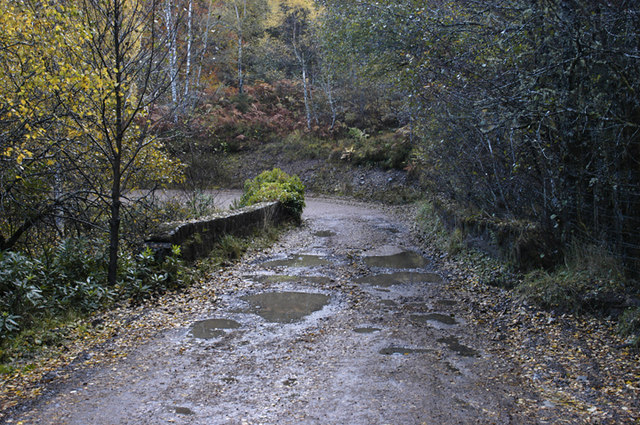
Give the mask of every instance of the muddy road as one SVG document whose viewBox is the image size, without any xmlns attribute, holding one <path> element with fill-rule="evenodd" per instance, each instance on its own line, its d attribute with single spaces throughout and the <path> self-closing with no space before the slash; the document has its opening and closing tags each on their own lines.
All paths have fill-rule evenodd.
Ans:
<svg viewBox="0 0 640 425">
<path fill-rule="evenodd" d="M 308 200 L 302 227 L 286 233 L 272 249 L 253 256 L 205 284 L 200 293 L 215 296 L 190 299 L 173 328 L 160 333 L 113 365 L 85 369 L 11 421 L 27 424 L 489 424 L 531 423 L 518 415 L 517 371 L 513 371 L 467 317 L 466 304 L 447 288 L 444 272 L 435 269 L 412 241 L 408 223 L 402 221 L 403 211 L 344 201 L 313 199 Z"/>
</svg>

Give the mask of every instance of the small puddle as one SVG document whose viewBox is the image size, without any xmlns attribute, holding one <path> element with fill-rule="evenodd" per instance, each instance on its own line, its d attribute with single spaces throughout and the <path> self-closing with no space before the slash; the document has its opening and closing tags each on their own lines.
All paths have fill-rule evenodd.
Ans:
<svg viewBox="0 0 640 425">
<path fill-rule="evenodd" d="M 266 283 L 276 283 L 299 282 L 305 282 L 322 284 L 328 282 L 329 278 L 322 276 L 303 276 L 281 275 L 256 275 L 252 276 L 245 276 L 246 279 L 257 282 Z"/>
<path fill-rule="evenodd" d="M 428 353 L 434 350 L 416 348 L 416 349 L 407 348 L 403 347 L 388 347 L 380 350 L 379 353 L 385 355 L 391 355 L 398 354 L 405 355 L 421 353 Z"/>
<path fill-rule="evenodd" d="M 364 261 L 369 267 L 389 268 L 400 269 L 407 268 L 411 269 L 416 268 L 425 268 L 430 263 L 424 257 L 416 253 L 407 251 L 396 254 L 385 256 L 368 256 L 364 257 Z"/>
<path fill-rule="evenodd" d="M 276 323 L 291 323 L 297 321 L 314 312 L 322 309 L 329 301 L 329 297 L 323 294 L 295 292 L 269 292 L 242 297 L 242 299 L 248 302 L 251 306 L 250 312 L 257 314 L 269 322 Z"/>
<path fill-rule="evenodd" d="M 332 231 L 328 231 L 328 230 L 326 231 L 320 231 L 313 233 L 313 236 L 324 238 L 326 238 L 331 237 L 336 235 L 336 233 Z"/>
<path fill-rule="evenodd" d="M 294 386 L 297 382 L 297 378 L 288 378 L 282 382 L 283 385 L 289 387 Z"/>
<path fill-rule="evenodd" d="M 449 349 L 455 352 L 459 355 L 465 357 L 479 357 L 479 353 L 474 349 L 461 344 L 459 342 L 457 338 L 453 336 L 448 337 L 437 339 L 437 342 L 446 344 Z"/>
<path fill-rule="evenodd" d="M 194 415 L 194 412 L 190 409 L 186 407 L 184 407 L 176 406 L 175 408 L 174 406 L 174 411 L 176 414 L 185 415 Z"/>
<path fill-rule="evenodd" d="M 225 335 L 225 329 L 236 329 L 242 326 L 238 322 L 226 319 L 209 319 L 196 322 L 191 329 L 191 335 L 196 338 L 201 339 L 211 339 Z"/>
<path fill-rule="evenodd" d="M 435 273 L 403 272 L 397 272 L 395 273 L 366 276 L 356 279 L 355 282 L 361 284 L 361 283 L 382 287 L 387 287 L 399 284 L 422 283 L 422 282 L 429 283 L 438 283 L 442 282 L 442 277 Z"/>
<path fill-rule="evenodd" d="M 456 300 L 446 299 L 440 299 L 436 301 L 436 305 L 437 304 L 444 306 L 454 306 L 458 303 L 457 302 Z"/>
<path fill-rule="evenodd" d="M 390 308 L 397 307 L 397 303 L 395 301 L 386 299 L 384 299 L 380 301 L 380 304 L 386 307 L 392 307 Z"/>
<path fill-rule="evenodd" d="M 294 257 L 286 259 L 278 260 L 273 260 L 262 263 L 265 267 L 312 267 L 321 266 L 329 264 L 329 261 L 324 256 L 310 255 L 298 255 Z"/>
<path fill-rule="evenodd" d="M 447 325 L 455 325 L 459 323 L 451 316 L 443 314 L 437 313 L 430 313 L 428 314 L 422 314 L 418 315 L 418 314 L 411 315 L 411 320 L 418 323 L 426 323 L 430 321 L 435 321 Z"/>
<path fill-rule="evenodd" d="M 355 328 L 352 330 L 356 333 L 363 334 L 368 334 L 380 331 L 381 329 L 373 327 L 360 327 L 359 328 Z"/>
</svg>

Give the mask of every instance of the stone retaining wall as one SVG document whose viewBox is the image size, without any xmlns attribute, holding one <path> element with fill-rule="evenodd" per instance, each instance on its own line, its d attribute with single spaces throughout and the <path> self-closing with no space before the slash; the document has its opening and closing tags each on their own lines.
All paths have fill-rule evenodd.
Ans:
<svg viewBox="0 0 640 425">
<path fill-rule="evenodd" d="M 471 217 L 466 216 L 457 209 L 452 208 L 441 202 L 434 200 L 433 204 L 435 211 L 448 229 L 460 229 L 468 246 L 481 250 L 491 255 L 511 262 L 514 266 L 522 271 L 527 271 L 542 267 L 548 269 L 553 267 L 562 257 L 561 244 L 552 234 L 546 231 L 537 223 L 513 220 L 511 221 L 482 216 Z"/>
<path fill-rule="evenodd" d="M 185 222 L 166 223 L 156 232 L 147 238 L 146 245 L 152 248 L 158 257 L 163 257 L 170 253 L 172 245 L 180 245 L 183 259 L 190 261 L 207 256 L 216 243 L 226 235 L 241 236 L 247 236 L 257 229 L 281 223 L 295 218 L 278 202 L 269 202 L 254 205 L 236 210 L 223 212 L 196 220 Z"/>
</svg>

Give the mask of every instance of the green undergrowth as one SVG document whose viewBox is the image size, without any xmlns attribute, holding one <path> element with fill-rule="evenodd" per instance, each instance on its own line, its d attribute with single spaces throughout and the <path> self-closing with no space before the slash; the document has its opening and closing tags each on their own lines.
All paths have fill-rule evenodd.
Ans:
<svg viewBox="0 0 640 425">
<path fill-rule="evenodd" d="M 616 320 L 621 335 L 627 338 L 630 344 L 640 350 L 640 307 L 630 305 L 629 300 L 638 300 L 640 292 L 638 282 L 626 277 L 618 260 L 602 248 L 576 241 L 565 252 L 565 261 L 551 270 L 536 269 L 525 274 L 518 272 L 514 265 L 467 246 L 467 237 L 461 229 L 448 230 L 430 202 L 423 202 L 417 215 L 417 228 L 424 243 L 439 252 L 445 253 L 456 260 L 473 268 L 474 273 L 481 283 L 509 290 L 518 301 L 543 309 L 563 313 L 582 315 L 586 314 Z"/>
<path fill-rule="evenodd" d="M 117 287 L 109 289 L 101 286 L 102 296 L 89 292 L 75 293 L 75 297 L 67 302 L 64 298 L 56 301 L 61 307 L 52 307 L 53 300 L 42 299 L 37 310 L 31 311 L 30 322 L 17 320 L 17 328 L 3 330 L 0 342 L 0 375 L 7 375 L 25 371 L 36 363 L 37 359 L 43 356 L 56 356 L 65 351 L 70 340 L 86 337 L 93 326 L 91 318 L 94 313 L 123 305 L 137 306 L 154 304 L 161 294 L 181 293 L 197 282 L 213 278 L 219 273 L 221 268 L 227 267 L 240 260 L 247 251 L 264 249 L 272 245 L 290 225 L 284 225 L 256 230 L 253 234 L 245 237 L 225 236 L 213 249 L 208 257 L 191 264 L 185 264 L 179 258 L 179 249 L 174 247 L 173 254 L 161 262 L 157 261 L 148 249 L 137 255 L 128 255 L 121 258 L 120 267 L 120 278 Z M 89 260 L 86 254 L 76 254 L 73 263 L 77 266 L 77 261 Z M 57 280 L 54 284 L 63 288 L 63 282 Z M 29 283 L 34 287 L 40 282 L 34 280 Z M 23 317 L 27 317 L 25 312 L 21 312 Z M 72 261 L 71 256 L 66 261 Z M 80 274 L 86 273 L 80 270 Z"/>
<path fill-rule="evenodd" d="M 226 235 L 214 246 L 207 257 L 196 261 L 193 266 L 197 276 L 211 276 L 217 272 L 220 268 L 229 266 L 240 260 L 250 250 L 254 250 L 258 251 L 272 246 L 286 229 L 290 228 L 290 224 L 284 224 L 277 226 L 271 226 L 264 228 L 258 228 L 249 236 L 240 236 Z"/>
<path fill-rule="evenodd" d="M 152 251 L 148 248 L 137 254 L 122 251 L 119 258 L 118 281 L 115 286 L 108 286 L 106 276 L 106 249 L 101 240 L 69 239 L 62 242 L 51 252 L 46 252 L 39 257 L 30 257 L 18 252 L 0 252 L 0 340 L 5 340 L 25 329 L 29 329 L 48 317 L 55 317 L 71 312 L 82 315 L 104 308 L 124 299 L 138 302 L 155 294 L 178 288 L 186 284 L 183 264 L 178 246 L 173 248 L 173 253 L 161 261 L 156 259 Z"/>
<path fill-rule="evenodd" d="M 396 169 L 401 170 L 407 167 L 412 153 L 412 146 L 408 140 L 392 131 L 378 132 L 372 135 L 354 127 L 344 130 L 344 134 L 338 133 L 333 138 L 329 138 L 299 131 L 295 131 L 289 134 L 280 142 L 273 142 L 262 147 L 266 152 L 282 154 L 287 159 L 291 161 L 302 159 L 323 159 L 335 162 L 343 162 L 358 166 L 378 167 L 384 169 Z"/>
</svg>

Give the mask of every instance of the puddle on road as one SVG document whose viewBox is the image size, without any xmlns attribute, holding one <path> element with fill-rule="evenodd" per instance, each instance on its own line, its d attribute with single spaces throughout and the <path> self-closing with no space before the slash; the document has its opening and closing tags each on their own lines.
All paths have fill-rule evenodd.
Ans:
<svg viewBox="0 0 640 425">
<path fill-rule="evenodd" d="M 177 414 L 184 415 L 194 415 L 194 412 L 190 409 L 186 407 L 175 406 L 174 408 L 174 412 Z"/>
<path fill-rule="evenodd" d="M 281 275 L 255 275 L 251 276 L 245 276 L 246 279 L 257 282 L 266 283 L 277 283 L 300 282 L 316 283 L 320 284 L 327 283 L 330 279 L 324 276 L 303 276 Z"/>
<path fill-rule="evenodd" d="M 323 266 L 329 264 L 329 262 L 326 257 L 322 256 L 303 254 L 305 255 L 298 255 L 291 258 L 279 260 L 273 260 L 262 263 L 266 267 L 310 267 Z"/>
<path fill-rule="evenodd" d="M 327 231 L 320 231 L 313 233 L 313 236 L 324 238 L 335 236 L 336 234 L 335 232 L 326 230 Z"/>
<path fill-rule="evenodd" d="M 444 306 L 454 306 L 458 303 L 457 302 L 456 300 L 448 299 L 438 299 L 440 300 L 436 300 L 436 304 L 438 304 Z"/>
<path fill-rule="evenodd" d="M 386 299 L 382 299 L 384 300 L 380 300 L 380 304 L 386 307 L 388 307 L 392 308 L 397 307 L 397 303 L 395 301 Z"/>
<path fill-rule="evenodd" d="M 355 328 L 352 330 L 356 333 L 363 334 L 368 334 L 380 331 L 381 330 L 380 328 L 370 327 L 357 327 L 359 328 Z"/>
<path fill-rule="evenodd" d="M 429 353 L 433 351 L 433 350 L 417 348 L 414 349 L 402 347 L 388 347 L 380 350 L 379 353 L 385 355 L 390 355 L 399 354 L 404 355 L 424 353 Z"/>
<path fill-rule="evenodd" d="M 211 339 L 225 335 L 225 329 L 236 329 L 242 326 L 238 322 L 226 319 L 209 319 L 196 322 L 191 329 L 191 335 L 196 338 L 201 339 Z"/>
<path fill-rule="evenodd" d="M 250 312 L 260 316 L 269 322 L 276 323 L 291 323 L 297 321 L 314 312 L 322 309 L 329 301 L 329 297 L 323 294 L 295 292 L 268 292 L 243 297 L 241 298 L 251 304 Z"/>
<path fill-rule="evenodd" d="M 356 279 L 355 282 L 359 284 L 367 284 L 382 287 L 388 287 L 393 285 L 425 282 L 432 283 L 438 283 L 442 282 L 442 277 L 435 273 L 403 272 L 399 272 L 395 273 L 366 276 Z"/>
<path fill-rule="evenodd" d="M 297 382 L 297 378 L 288 378 L 282 382 L 283 385 L 289 387 L 294 386 Z"/>
<path fill-rule="evenodd" d="M 437 340 L 437 342 L 446 344 L 450 350 L 455 352 L 459 355 L 465 357 L 479 357 L 479 353 L 472 348 L 466 346 L 459 343 L 458 339 L 454 335 L 449 337 L 441 338 Z"/>
<path fill-rule="evenodd" d="M 238 382 L 238 379 L 234 377 L 226 377 L 222 378 L 222 381 L 227 384 L 234 384 Z"/>
<path fill-rule="evenodd" d="M 459 324 L 452 316 L 438 313 L 430 313 L 428 314 L 422 314 L 418 315 L 418 314 L 411 315 L 411 320 L 415 322 L 424 324 L 430 321 L 435 321 L 447 325 L 454 325 Z"/>
<path fill-rule="evenodd" d="M 368 266 L 373 267 L 385 268 L 404 269 L 422 268 L 426 267 L 429 263 L 423 256 L 413 252 L 406 251 L 397 254 L 384 256 L 368 256 L 364 257 L 364 261 Z"/>
</svg>

